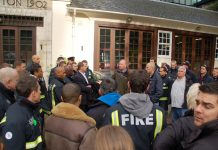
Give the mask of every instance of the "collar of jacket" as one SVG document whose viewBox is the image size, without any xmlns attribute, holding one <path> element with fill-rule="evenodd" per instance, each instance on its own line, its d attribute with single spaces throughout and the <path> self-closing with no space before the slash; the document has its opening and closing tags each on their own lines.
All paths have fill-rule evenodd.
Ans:
<svg viewBox="0 0 218 150">
<path fill-rule="evenodd" d="M 34 103 L 29 100 L 26 98 L 22 96 L 18 96 L 17 101 L 18 101 L 23 104 L 28 106 L 29 107 L 33 109 L 38 109 L 39 105 L 39 103 Z"/>
<path fill-rule="evenodd" d="M 52 109 L 52 114 L 55 116 L 67 119 L 76 120 L 78 120 L 88 122 L 92 124 L 96 125 L 96 123 L 94 119 L 88 116 L 78 107 L 72 104 L 61 102 Z"/>
<path fill-rule="evenodd" d="M 218 132 L 218 119 L 215 120 L 210 122 L 209 122 L 203 125 L 196 130 L 191 133 L 189 137 L 188 137 L 183 141 L 180 143 L 182 144 L 184 148 L 188 146 L 192 143 L 197 139 L 200 137 L 205 137 L 213 133 Z"/>
<path fill-rule="evenodd" d="M 13 104 L 15 101 L 14 92 L 8 89 L 0 82 L 0 93 L 2 93 L 8 100 L 9 98 L 9 102 L 10 100 Z"/>
</svg>

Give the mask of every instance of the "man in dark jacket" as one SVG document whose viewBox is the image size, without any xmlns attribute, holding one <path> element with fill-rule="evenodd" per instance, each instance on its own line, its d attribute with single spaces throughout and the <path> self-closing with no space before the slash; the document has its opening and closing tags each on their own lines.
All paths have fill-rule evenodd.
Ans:
<svg viewBox="0 0 218 150">
<path fill-rule="evenodd" d="M 65 61 L 63 56 L 62 58 L 61 56 L 57 58 L 56 62 L 56 66 L 53 68 L 51 70 L 49 75 L 48 84 L 51 84 L 51 82 L 55 77 L 55 68 L 59 67 L 60 65 L 59 66 L 60 62 L 61 62 Z"/>
<path fill-rule="evenodd" d="M 126 94 L 127 93 L 128 93 L 127 79 L 129 74 L 129 71 L 127 67 L 126 61 L 123 59 L 121 60 L 120 61 L 118 65 L 118 69 L 117 69 L 112 77 L 115 81 L 117 85 L 117 89 L 116 89 L 118 93 L 120 93 L 122 95 Z"/>
<path fill-rule="evenodd" d="M 190 69 L 190 65 L 191 65 L 189 61 L 185 61 L 184 63 L 183 61 L 183 64 L 186 68 L 186 74 L 189 76 L 193 83 L 197 83 L 197 78 L 193 71 Z"/>
<path fill-rule="evenodd" d="M 133 140 L 136 150 L 150 150 L 152 146 L 151 146 L 153 141 L 158 133 L 164 128 L 165 122 L 165 115 L 162 109 L 158 106 L 154 105 L 150 100 L 149 95 L 145 94 L 145 90 L 149 83 L 149 75 L 143 71 L 135 71 L 130 76 L 128 84 L 130 88 L 130 93 L 124 95 L 120 98 L 119 103 L 111 107 L 105 112 L 104 119 L 104 124 L 111 124 L 115 126 L 121 126 L 129 133 Z"/>
<path fill-rule="evenodd" d="M 208 73 L 208 67 L 206 65 L 202 65 L 200 69 L 200 74 L 198 78 L 198 83 L 202 84 L 209 83 L 213 81 L 213 79 Z"/>
<path fill-rule="evenodd" d="M 40 87 L 36 78 L 28 75 L 29 76 L 21 77 L 20 78 L 17 84 L 17 91 L 20 97 L 19 98 L 14 104 L 10 106 L 6 113 L 6 121 L 4 126 L 3 127 L 2 137 L 4 142 L 5 149 L 10 150 L 15 150 L 34 149 L 41 150 L 42 148 L 42 135 L 40 121 L 41 117 L 40 119 L 38 108 L 38 104 L 40 101 Z"/>
<path fill-rule="evenodd" d="M 64 85 L 66 84 L 64 80 L 66 73 L 65 75 L 65 71 L 63 67 L 57 67 L 54 72 L 55 74 L 55 76 L 48 88 L 48 92 L 49 102 L 50 100 L 49 104 L 51 109 L 56 105 L 61 102 L 61 92 Z"/>
<path fill-rule="evenodd" d="M 163 87 L 162 80 L 160 76 L 159 72 L 157 72 L 155 68 L 155 64 L 153 63 L 148 63 L 146 66 L 146 70 L 147 72 L 150 76 L 150 82 L 149 87 L 147 92 L 150 97 L 151 100 L 154 104 L 159 105 L 159 99 L 162 95 L 163 91 Z"/>
<path fill-rule="evenodd" d="M 101 83 L 100 86 L 99 93 L 101 96 L 96 100 L 98 100 L 97 103 L 96 103 L 90 107 L 90 109 L 87 113 L 88 115 L 96 120 L 97 127 L 100 128 L 102 124 L 103 114 L 105 113 L 106 109 L 116 104 L 118 101 L 121 95 L 119 93 L 115 92 L 116 88 L 116 86 L 115 81 L 111 78 L 103 78 Z"/>
<path fill-rule="evenodd" d="M 205 149 L 212 150 L 217 150 L 218 128 L 218 86 L 217 82 L 212 82 L 200 86 L 199 89 L 200 91 L 198 95 L 196 100 L 197 104 L 196 108 L 194 110 L 194 117 L 185 117 L 178 120 L 171 125 L 173 126 L 168 126 L 157 138 L 154 145 L 154 150 L 207 150 Z"/>
<path fill-rule="evenodd" d="M 0 120 L 2 120 L 9 106 L 15 102 L 15 98 L 14 91 L 15 91 L 17 82 L 19 77 L 17 71 L 14 69 L 7 67 L 5 68 L 0 69 Z"/>
<path fill-rule="evenodd" d="M 218 81 L 218 67 L 215 67 L 213 70 L 212 74 L 213 76 L 214 81 Z"/>
<path fill-rule="evenodd" d="M 26 70 L 30 72 L 32 64 L 40 64 L 40 56 L 38 55 L 33 55 L 32 58 L 31 62 L 27 64 Z"/>
<path fill-rule="evenodd" d="M 84 112 L 87 112 L 88 111 L 88 107 L 92 102 L 91 96 L 92 90 L 92 86 L 91 86 L 85 73 L 86 73 L 87 69 L 87 64 L 82 62 L 79 62 L 78 65 L 78 71 L 74 77 L 73 78 L 74 82 L 76 83 L 80 86 L 82 95 L 82 99 L 80 107 Z"/>
<path fill-rule="evenodd" d="M 174 81 L 177 77 L 178 68 L 177 65 L 177 61 L 176 60 L 172 60 L 171 63 L 171 67 L 169 71 L 169 75 Z"/>
<path fill-rule="evenodd" d="M 163 93 L 159 100 L 159 104 L 161 108 L 162 107 L 167 113 L 168 109 L 168 105 L 170 100 L 170 94 L 172 83 L 173 82 L 171 77 L 169 76 L 168 75 L 168 71 L 166 67 L 164 66 L 162 67 L 160 67 L 159 72 L 162 79 L 163 87 Z"/>
</svg>

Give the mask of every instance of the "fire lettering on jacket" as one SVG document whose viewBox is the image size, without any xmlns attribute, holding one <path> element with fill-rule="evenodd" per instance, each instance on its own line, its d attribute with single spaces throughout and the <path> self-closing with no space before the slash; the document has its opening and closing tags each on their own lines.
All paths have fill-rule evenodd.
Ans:
<svg viewBox="0 0 218 150">
<path fill-rule="evenodd" d="M 122 126 L 126 126 L 127 122 L 129 122 L 131 126 L 132 125 L 154 125 L 153 118 L 153 114 L 149 114 L 149 116 L 143 119 L 141 119 L 132 115 L 133 114 L 122 114 L 121 117 Z"/>
</svg>

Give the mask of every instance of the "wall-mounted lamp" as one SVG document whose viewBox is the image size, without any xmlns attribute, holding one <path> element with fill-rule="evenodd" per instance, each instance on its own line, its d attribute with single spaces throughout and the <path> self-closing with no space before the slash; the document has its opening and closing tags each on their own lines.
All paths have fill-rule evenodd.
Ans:
<svg viewBox="0 0 218 150">
<path fill-rule="evenodd" d="M 43 44 L 40 44 L 40 50 L 44 49 L 43 48 Z"/>
<path fill-rule="evenodd" d="M 133 18 L 129 16 L 126 18 L 126 23 L 131 23 Z"/>
</svg>

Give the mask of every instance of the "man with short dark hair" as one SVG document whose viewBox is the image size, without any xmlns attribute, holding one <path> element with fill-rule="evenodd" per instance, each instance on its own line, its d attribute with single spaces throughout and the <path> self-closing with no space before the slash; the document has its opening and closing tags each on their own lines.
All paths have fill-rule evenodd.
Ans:
<svg viewBox="0 0 218 150">
<path fill-rule="evenodd" d="M 217 81 L 218 79 L 218 67 L 215 67 L 213 70 L 212 74 L 213 76 L 214 81 Z"/>
<path fill-rule="evenodd" d="M 88 115 L 96 120 L 97 125 L 96 125 L 98 128 L 102 126 L 103 114 L 105 113 L 106 109 L 116 104 L 117 104 L 118 101 L 121 95 L 120 94 L 116 92 L 116 85 L 115 81 L 111 78 L 103 78 L 101 83 L 100 86 L 99 91 L 99 95 L 101 95 L 98 99 L 97 97 L 97 102 L 93 105 L 91 106 L 89 111 L 87 113 Z"/>
<path fill-rule="evenodd" d="M 128 83 L 128 87 L 130 88 L 130 93 L 124 95 L 119 99 L 119 103 L 111 107 L 105 112 L 104 119 L 104 124 L 111 124 L 115 126 L 120 126 L 124 128 L 128 132 L 132 138 L 135 145 L 135 149 L 140 150 L 150 150 L 153 141 L 157 135 L 162 130 L 165 125 L 165 115 L 162 110 L 159 106 L 153 105 L 149 97 L 145 92 L 149 83 L 149 75 L 143 71 L 135 71 L 130 75 Z"/>
<path fill-rule="evenodd" d="M 212 82 L 204 84 L 199 87 L 199 93 L 196 99 L 196 106 L 194 109 L 194 116 L 184 117 L 178 120 L 171 125 L 164 129 L 157 138 L 154 145 L 154 150 L 173 150 L 177 149 L 181 150 L 185 149 L 186 150 L 217 150 L 218 128 L 218 82 Z"/>
<path fill-rule="evenodd" d="M 64 57 L 61 56 L 57 58 L 56 62 L 56 66 L 53 68 L 51 70 L 49 76 L 48 83 L 49 85 L 54 78 L 55 76 L 55 68 L 59 67 L 60 66 L 60 62 L 64 62 L 64 60 L 65 62 Z"/>
<path fill-rule="evenodd" d="M 77 84 L 69 83 L 63 87 L 62 94 L 62 98 L 63 102 L 59 103 L 52 111 L 52 115 L 48 117 L 46 121 L 45 130 L 45 139 L 47 147 L 47 149 L 64 150 L 68 150 L 72 149 L 77 150 L 77 149 L 82 150 L 94 150 L 96 132 L 95 123 L 94 119 L 91 118 L 86 115 L 79 107 L 81 100 L 81 90 L 80 88 Z"/>
<path fill-rule="evenodd" d="M 190 80 L 191 79 L 193 83 L 197 83 L 197 79 L 195 74 L 194 73 L 190 68 L 191 65 L 189 61 L 185 61 L 184 63 L 183 61 L 183 65 L 186 69 L 186 76 L 189 76 Z"/>
<path fill-rule="evenodd" d="M 160 67 L 159 72 L 162 79 L 163 87 L 162 85 L 163 89 L 163 93 L 159 100 L 159 106 L 163 108 L 167 113 L 168 110 L 168 106 L 170 99 L 170 94 L 172 83 L 173 82 L 171 77 L 168 76 L 168 71 L 166 67 L 167 66 L 162 66 L 164 67 Z"/>
<path fill-rule="evenodd" d="M 5 149 L 10 150 L 14 150 L 35 149 L 39 150 L 43 149 L 42 146 L 42 134 L 41 130 L 40 119 L 38 109 L 38 104 L 40 101 L 40 87 L 36 78 L 32 76 L 27 75 L 27 76 L 20 77 L 19 81 L 17 84 L 17 91 L 20 97 L 19 98 L 7 111 L 6 114 L 6 121 L 4 126 L 3 127 L 2 137 L 5 145 Z"/>
<path fill-rule="evenodd" d="M 173 60 L 172 59 L 171 64 L 169 72 L 169 75 L 174 81 L 177 77 L 178 68 L 177 65 L 177 61 L 176 60 Z"/>
<path fill-rule="evenodd" d="M 14 66 L 18 73 L 23 72 L 26 68 L 26 62 L 23 60 L 15 62 L 15 65 Z"/>
<path fill-rule="evenodd" d="M 206 65 L 202 65 L 200 68 L 200 74 L 198 78 L 198 82 L 201 84 L 209 83 L 213 81 L 213 79 L 208 73 L 208 67 Z"/>
<path fill-rule="evenodd" d="M 80 107 L 84 112 L 87 112 L 88 110 L 88 106 L 91 102 L 91 97 L 90 97 L 92 90 L 92 86 L 91 86 L 85 73 L 86 73 L 87 69 L 87 63 L 81 62 L 79 62 L 78 65 L 78 71 L 74 77 L 73 79 L 75 82 L 76 83 L 80 86 L 82 94 L 82 99 Z"/>
</svg>

